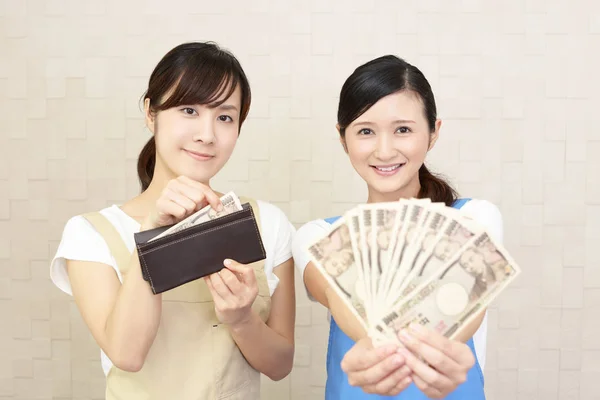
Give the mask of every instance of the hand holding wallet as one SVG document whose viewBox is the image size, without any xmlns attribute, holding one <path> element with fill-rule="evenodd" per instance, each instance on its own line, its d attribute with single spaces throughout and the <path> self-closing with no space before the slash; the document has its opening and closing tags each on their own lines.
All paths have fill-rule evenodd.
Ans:
<svg viewBox="0 0 600 400">
<path fill-rule="evenodd" d="M 253 210 L 249 203 L 244 203 L 241 210 L 220 217 L 150 241 L 152 239 L 173 226 L 166 226 L 136 233 L 134 236 L 144 279 L 149 282 L 154 294 L 158 294 L 219 271 L 224 268 L 223 261 L 228 258 L 243 264 L 248 264 L 265 259 L 266 255 L 261 236 Z"/>
</svg>

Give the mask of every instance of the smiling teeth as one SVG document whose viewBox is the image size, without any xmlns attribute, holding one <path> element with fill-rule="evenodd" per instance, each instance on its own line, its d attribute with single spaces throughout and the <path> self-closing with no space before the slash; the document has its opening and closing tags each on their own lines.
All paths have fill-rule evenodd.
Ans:
<svg viewBox="0 0 600 400">
<path fill-rule="evenodd" d="M 390 167 L 384 167 L 386 168 L 380 167 L 374 167 L 377 169 L 383 172 L 390 172 L 394 170 L 399 168 L 400 166 L 400 164 Z"/>
</svg>

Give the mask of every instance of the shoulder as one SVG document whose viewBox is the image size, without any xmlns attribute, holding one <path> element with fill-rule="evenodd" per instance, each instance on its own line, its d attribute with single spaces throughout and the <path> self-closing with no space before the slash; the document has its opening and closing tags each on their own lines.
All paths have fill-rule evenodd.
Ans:
<svg viewBox="0 0 600 400">
<path fill-rule="evenodd" d="M 270 220 L 279 220 L 283 219 L 287 222 L 289 222 L 287 217 L 285 213 L 277 206 L 270 202 L 264 200 L 256 199 L 255 201 L 258 206 L 260 214 L 261 219 Z"/>
<path fill-rule="evenodd" d="M 284 212 L 280 208 L 273 204 L 264 200 L 254 199 L 259 210 L 260 218 L 261 234 L 267 255 L 268 262 L 265 264 L 265 268 L 269 274 L 271 270 L 292 257 L 291 247 L 293 238 L 295 233 L 295 229 Z"/>
<path fill-rule="evenodd" d="M 62 233 L 61 244 L 67 245 L 75 242 L 86 243 L 90 241 L 103 240 L 102 236 L 98 233 L 93 224 L 87 219 L 88 215 L 99 214 L 106 218 L 110 224 L 114 226 L 117 231 L 122 234 L 133 229 L 132 223 L 128 218 L 117 206 L 113 205 L 94 212 L 77 215 L 70 218 L 66 223 Z"/>
<path fill-rule="evenodd" d="M 296 266 L 303 272 L 307 265 L 310 259 L 307 249 L 316 239 L 329 231 L 331 224 L 335 218 L 331 218 L 329 219 L 318 219 L 307 222 L 298 229 L 292 243 L 292 251 Z"/>
<path fill-rule="evenodd" d="M 334 218 L 322 219 L 318 219 L 310 221 L 304 224 L 298 228 L 297 234 L 294 242 L 303 242 L 326 232 L 330 229 L 331 225 L 338 217 L 332 217 Z"/>
<path fill-rule="evenodd" d="M 493 236 L 497 240 L 501 242 L 503 241 L 503 218 L 500 209 L 493 203 L 487 200 L 474 198 L 464 204 L 460 211 L 477 222 Z"/>
<path fill-rule="evenodd" d="M 60 242 L 50 265 L 50 277 L 52 281 L 56 286 L 67 294 L 71 294 L 71 290 L 66 269 L 67 260 L 93 262 L 105 264 L 110 266 L 118 272 L 118 268 L 104 239 L 96 230 L 92 224 L 85 218 L 86 214 L 74 216 L 67 220 L 63 229 Z M 113 206 L 98 211 L 110 221 L 114 225 L 118 221 L 120 217 Z"/>
<path fill-rule="evenodd" d="M 260 222 L 262 230 L 266 232 L 271 232 L 273 231 L 282 233 L 280 231 L 294 233 L 295 229 L 282 209 L 272 203 L 262 200 L 255 200 L 258 206 L 260 215 Z"/>
<path fill-rule="evenodd" d="M 63 230 L 60 245 L 63 247 L 67 246 L 69 247 L 75 244 L 88 243 L 90 240 L 94 241 L 102 239 L 101 235 L 96 230 L 87 218 L 87 215 L 94 213 L 84 213 L 86 214 L 76 215 L 67 220 Z M 110 207 L 96 212 L 112 220 L 112 214 L 114 214 Z"/>
</svg>

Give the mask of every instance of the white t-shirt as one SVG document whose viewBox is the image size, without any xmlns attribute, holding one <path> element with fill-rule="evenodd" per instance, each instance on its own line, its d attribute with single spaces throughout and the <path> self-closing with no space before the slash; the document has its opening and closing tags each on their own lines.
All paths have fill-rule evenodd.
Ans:
<svg viewBox="0 0 600 400">
<path fill-rule="evenodd" d="M 122 282 L 122 277 L 118 269 L 116 262 L 103 238 L 83 216 L 74 216 L 66 223 L 59 246 L 50 266 L 50 276 L 52 281 L 56 286 L 67 294 L 72 295 L 71 285 L 66 271 L 66 260 L 90 261 L 107 264 L 113 268 Z M 265 271 L 271 295 L 276 290 L 279 280 L 272 270 L 292 257 L 291 246 L 295 229 L 286 216 L 279 208 L 268 202 L 257 200 L 260 214 L 261 235 L 266 254 Z M 135 248 L 134 234 L 140 230 L 140 224 L 124 212 L 116 205 L 99 210 L 114 226 L 121 236 L 129 250 L 133 252 Z M 101 358 L 103 370 L 106 376 L 113 364 L 105 353 L 101 351 Z"/>
<path fill-rule="evenodd" d="M 501 243 L 503 239 L 503 225 L 501 213 L 495 205 L 485 200 L 472 199 L 461 207 L 460 211 L 482 225 L 494 239 Z M 310 257 L 307 251 L 307 247 L 330 229 L 331 225 L 323 219 L 319 219 L 307 223 L 299 228 L 294 238 L 292 247 L 293 255 L 296 267 L 300 272 L 300 277 L 303 277 L 305 269 L 310 260 Z M 487 312 L 481 325 L 475 333 L 473 338 L 477 359 L 483 371 L 486 357 Z M 313 300 L 309 293 L 309 298 Z"/>
</svg>

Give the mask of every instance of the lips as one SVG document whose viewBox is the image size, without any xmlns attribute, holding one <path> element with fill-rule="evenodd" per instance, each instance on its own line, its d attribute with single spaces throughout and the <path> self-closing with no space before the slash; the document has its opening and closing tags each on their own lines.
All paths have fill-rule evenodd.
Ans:
<svg viewBox="0 0 600 400">
<path fill-rule="evenodd" d="M 184 149 L 185 152 L 193 158 L 197 160 L 204 161 L 212 159 L 215 156 L 210 154 L 199 152 Z"/>
<path fill-rule="evenodd" d="M 373 165 L 371 166 L 376 173 L 380 175 L 387 176 L 393 175 L 399 171 L 400 169 L 404 164 L 405 163 L 398 163 L 400 164 L 380 165 L 376 165 L 378 166 Z"/>
<path fill-rule="evenodd" d="M 391 172 L 401 167 L 404 164 L 394 164 L 396 165 L 386 166 L 372 166 L 376 169 L 383 172 Z"/>
</svg>

